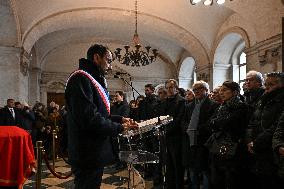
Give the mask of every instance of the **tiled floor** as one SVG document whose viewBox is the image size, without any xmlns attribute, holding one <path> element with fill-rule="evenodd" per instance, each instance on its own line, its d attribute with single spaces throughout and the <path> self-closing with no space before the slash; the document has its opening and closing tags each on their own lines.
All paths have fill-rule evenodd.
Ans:
<svg viewBox="0 0 284 189">
<path fill-rule="evenodd" d="M 127 189 L 128 171 L 127 169 L 118 172 L 113 170 L 114 169 L 105 169 L 102 182 L 101 189 Z M 42 171 L 42 177 L 41 184 L 42 182 L 41 188 L 44 189 L 73 189 L 74 187 L 73 181 L 74 177 L 72 176 L 67 179 L 59 179 L 52 175 L 48 169 L 47 168 L 45 164 L 43 164 Z M 135 189 L 143 189 L 141 188 L 151 189 L 152 187 L 152 182 L 148 181 L 145 181 L 140 177 L 138 172 L 133 171 L 132 173 L 131 171 L 131 180 L 134 173 L 134 181 Z M 71 170 L 70 166 L 63 161 L 62 159 L 58 159 L 55 164 L 56 166 L 55 165 L 56 172 L 60 172 L 64 174 L 62 175 L 67 175 Z M 35 187 L 35 175 L 25 182 L 24 189 L 36 188 Z"/>
</svg>

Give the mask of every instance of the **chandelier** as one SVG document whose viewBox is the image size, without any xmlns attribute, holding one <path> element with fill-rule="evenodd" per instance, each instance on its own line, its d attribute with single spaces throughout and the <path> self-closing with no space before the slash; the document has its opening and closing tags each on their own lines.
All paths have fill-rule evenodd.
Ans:
<svg viewBox="0 0 284 189">
<path fill-rule="evenodd" d="M 121 54 L 122 50 L 121 48 L 117 48 L 114 52 L 115 56 L 121 64 L 123 64 L 127 66 L 138 66 L 136 67 L 149 65 L 150 63 L 155 62 L 158 54 L 158 50 L 153 48 L 150 52 L 151 46 L 146 46 L 145 49 L 147 50 L 143 50 L 142 46 L 140 43 L 140 41 L 137 28 L 138 12 L 137 0 L 135 0 L 135 31 L 133 39 L 134 45 L 135 48 L 131 49 L 131 47 L 127 45 L 125 47 L 124 45 L 125 53 L 124 55 Z"/>
<path fill-rule="evenodd" d="M 203 1 L 203 4 L 207 6 L 210 5 L 210 6 L 213 5 L 213 0 L 190 0 L 190 3 L 193 5 L 195 5 L 200 2 Z M 221 5 L 222 4 L 226 3 L 225 2 L 225 0 L 216 0 L 216 3 Z M 229 0 L 232 1 L 234 0 Z"/>
</svg>

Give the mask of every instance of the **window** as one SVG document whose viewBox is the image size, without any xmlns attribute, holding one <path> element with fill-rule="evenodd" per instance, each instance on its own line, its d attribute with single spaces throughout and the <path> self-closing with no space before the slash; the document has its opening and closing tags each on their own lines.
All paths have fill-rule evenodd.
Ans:
<svg viewBox="0 0 284 189">
<path fill-rule="evenodd" d="M 242 52 L 239 58 L 239 82 L 241 89 L 241 94 L 243 94 L 243 90 L 242 87 L 245 81 L 246 77 L 246 54 L 243 52 Z"/>
</svg>

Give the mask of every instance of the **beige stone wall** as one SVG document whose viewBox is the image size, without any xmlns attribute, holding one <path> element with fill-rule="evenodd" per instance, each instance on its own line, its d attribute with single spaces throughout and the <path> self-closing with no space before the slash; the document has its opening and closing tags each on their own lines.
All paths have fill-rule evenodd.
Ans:
<svg viewBox="0 0 284 189">
<path fill-rule="evenodd" d="M 28 75 L 24 75 L 21 71 L 20 60 L 21 53 L 21 49 L 17 48 L 0 46 L 0 77 L 1 81 L 0 86 L 0 106 L 2 106 L 6 104 L 6 100 L 9 98 L 14 98 L 15 100 L 23 102 L 24 101 L 28 102 Z"/>
<path fill-rule="evenodd" d="M 278 35 L 264 41 L 262 41 L 253 46 L 253 47 L 246 49 L 247 57 L 247 69 L 250 70 L 256 70 L 261 72 L 264 73 L 276 71 L 282 71 L 282 39 L 281 35 Z"/>
</svg>

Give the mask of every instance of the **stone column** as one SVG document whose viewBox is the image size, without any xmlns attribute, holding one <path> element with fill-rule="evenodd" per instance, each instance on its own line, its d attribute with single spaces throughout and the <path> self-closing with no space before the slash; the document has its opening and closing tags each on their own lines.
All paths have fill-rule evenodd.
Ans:
<svg viewBox="0 0 284 189">
<path fill-rule="evenodd" d="M 47 105 L 47 85 L 45 84 L 41 84 L 40 87 L 40 102 L 46 105 Z"/>
<path fill-rule="evenodd" d="M 40 93 L 40 88 L 41 70 L 38 68 L 31 68 L 29 71 L 29 103 L 30 105 L 34 105 L 36 101 L 40 101 L 41 98 Z"/>
<path fill-rule="evenodd" d="M 28 102 L 28 71 L 27 73 L 29 63 L 27 58 L 24 57 L 24 54 L 22 49 L 18 47 L 8 47 L 0 46 L 0 76 L 1 80 L 0 85 L 0 106 L 2 106 L 6 104 L 6 100 L 9 98 L 13 98 L 17 101 L 21 101 L 21 102 L 25 101 Z"/>
<path fill-rule="evenodd" d="M 179 87 L 184 88 L 186 90 L 190 88 L 192 88 L 192 84 L 193 84 L 192 80 L 194 79 L 190 78 L 181 78 L 180 76 L 179 81 Z"/>
<path fill-rule="evenodd" d="M 232 67 L 232 80 L 235 81 L 239 81 L 240 79 L 239 74 L 240 70 L 240 66 L 235 64 L 233 64 Z"/>
</svg>

